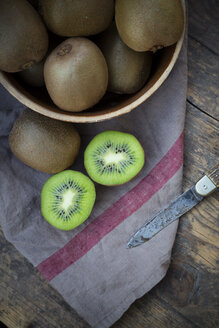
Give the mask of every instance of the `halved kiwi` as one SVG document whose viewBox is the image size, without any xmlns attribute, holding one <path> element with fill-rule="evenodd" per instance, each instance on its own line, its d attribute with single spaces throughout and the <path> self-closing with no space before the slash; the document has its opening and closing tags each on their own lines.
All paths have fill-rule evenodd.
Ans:
<svg viewBox="0 0 219 328">
<path fill-rule="evenodd" d="M 85 221 L 91 213 L 95 201 L 96 195 L 95 187 L 92 181 L 85 175 L 77 171 L 65 170 L 49 178 L 42 188 L 41 197 L 41 211 L 43 216 L 50 224 L 59 229 L 64 230 L 70 230 L 75 228 Z"/>
<path fill-rule="evenodd" d="M 145 158 L 143 149 L 140 143 L 136 138 L 136 137 L 130 134 L 116 131 L 107 131 L 99 134 L 93 138 L 85 150 L 84 159 L 84 164 L 88 174 L 97 183 L 110 186 L 124 184 L 132 179 L 140 172 L 144 165 Z"/>
</svg>

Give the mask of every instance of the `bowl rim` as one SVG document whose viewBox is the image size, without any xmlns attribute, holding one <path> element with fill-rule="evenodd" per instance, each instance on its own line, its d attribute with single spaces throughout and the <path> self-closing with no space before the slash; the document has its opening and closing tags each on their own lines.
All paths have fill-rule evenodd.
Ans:
<svg viewBox="0 0 219 328">
<path fill-rule="evenodd" d="M 89 116 L 82 112 L 77 113 L 75 112 L 70 112 L 62 111 L 58 108 L 56 109 L 61 111 L 55 112 L 37 103 L 29 98 L 24 96 L 24 92 L 19 91 L 10 81 L 6 73 L 0 70 L 0 81 L 3 86 L 18 100 L 23 104 L 29 108 L 45 116 L 55 119 L 68 122 L 77 123 L 88 123 L 99 122 L 114 118 L 128 113 L 137 107 L 149 98 L 163 83 L 167 78 L 172 70 L 179 56 L 183 44 L 185 33 L 186 21 L 186 17 L 185 0 L 181 0 L 182 5 L 184 12 L 184 28 L 181 37 L 175 45 L 175 49 L 171 58 L 170 62 L 157 81 L 148 90 L 133 101 L 114 111 L 101 113 L 95 112 L 95 114 Z M 29 96 L 31 94 L 27 93 Z"/>
</svg>

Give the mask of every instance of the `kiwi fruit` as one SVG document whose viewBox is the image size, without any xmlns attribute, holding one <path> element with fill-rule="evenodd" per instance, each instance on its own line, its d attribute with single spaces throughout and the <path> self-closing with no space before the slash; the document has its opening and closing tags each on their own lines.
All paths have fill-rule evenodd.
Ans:
<svg viewBox="0 0 219 328">
<path fill-rule="evenodd" d="M 56 34 L 63 36 L 69 37 L 76 36 L 87 36 L 97 34 L 101 32 L 107 28 L 112 20 L 114 12 L 114 0 L 75 0 L 71 1 L 67 0 L 40 0 L 40 10 L 47 26 L 49 30 Z"/>
<path fill-rule="evenodd" d="M 95 43 L 85 38 L 76 37 L 74 38 L 68 38 L 57 47 L 52 52 L 47 58 L 44 67 L 44 76 L 46 87 L 51 98 L 58 107 L 64 110 L 72 112 L 79 112 L 91 107 L 97 103 L 102 98 L 106 91 L 108 82 L 108 68 L 104 57 L 102 53 Z"/>
<path fill-rule="evenodd" d="M 137 52 L 127 46 L 121 39 L 117 31 L 115 23 L 112 23 L 110 27 L 100 35 L 98 42 L 98 45 L 105 57 L 107 63 L 109 76 L 108 89 L 111 92 L 122 94 L 131 94 L 141 89 L 146 82 L 149 76 L 151 70 L 152 60 L 152 52 Z"/>
<path fill-rule="evenodd" d="M 184 21 L 184 15 L 182 5 L 180 0 L 140 0 L 136 1 L 130 0 L 116 0 L 115 9 L 115 19 L 119 34 L 123 41 L 131 48 L 137 51 L 155 51 L 163 47 L 170 46 L 178 41 L 183 31 Z"/>
<path fill-rule="evenodd" d="M 126 183 L 132 179 L 140 172 L 144 165 L 145 158 L 143 149 L 140 143 L 135 136 L 127 133 L 116 131 L 105 131 L 95 136 L 88 145 L 84 154 L 84 164 L 88 174 L 92 180 L 100 184 L 108 186 L 119 185 Z"/>
<path fill-rule="evenodd" d="M 46 53 L 48 48 L 48 34 L 40 16 L 30 3 L 26 0 L 8 0 L 6 1 L 0 1 L 0 44 L 1 48 L 0 55 L 0 69 L 7 72 L 17 72 L 31 67 L 33 64 L 42 60 Z"/>
<path fill-rule="evenodd" d="M 45 59 L 44 59 L 38 63 L 33 64 L 31 67 L 25 70 L 18 72 L 17 74 L 21 80 L 27 84 L 28 85 L 35 87 L 42 87 L 45 85 L 44 78 L 44 67 Z"/>
<path fill-rule="evenodd" d="M 9 136 L 9 144 L 12 151 L 17 158 L 27 165 L 37 170 L 48 173 L 57 173 L 67 168 L 73 164 L 78 154 L 80 146 L 80 137 L 78 133 L 71 123 L 64 122 L 52 119 L 39 114 L 29 109 L 25 109 L 15 122 Z"/>
<path fill-rule="evenodd" d="M 51 52 L 56 47 L 62 42 L 65 41 L 60 37 L 49 32 L 48 34 L 49 36 L 49 45 L 47 53 L 42 60 L 38 63 L 34 63 L 32 66 L 25 70 L 21 71 L 15 74 L 21 79 L 19 80 L 21 80 L 26 84 L 33 87 L 41 87 L 45 86 L 44 75 L 44 66 L 46 59 Z"/>
<path fill-rule="evenodd" d="M 41 211 L 43 216 L 50 224 L 59 229 L 64 230 L 70 230 L 75 228 L 84 222 L 89 216 L 93 208 L 96 196 L 95 187 L 92 181 L 85 175 L 80 172 L 70 170 L 66 170 L 50 177 L 44 185 L 41 194 Z"/>
</svg>

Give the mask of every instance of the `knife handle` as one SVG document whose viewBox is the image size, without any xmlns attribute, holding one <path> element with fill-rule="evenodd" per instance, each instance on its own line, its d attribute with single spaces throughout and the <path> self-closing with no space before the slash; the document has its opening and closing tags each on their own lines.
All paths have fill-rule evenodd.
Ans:
<svg viewBox="0 0 219 328">
<path fill-rule="evenodd" d="M 219 187 L 219 162 L 218 164 L 209 170 L 206 174 L 208 178 L 212 181 L 217 188 Z"/>
<path fill-rule="evenodd" d="M 216 166 L 212 168 L 197 182 L 195 186 L 195 190 L 199 195 L 204 197 L 208 195 L 218 188 L 219 186 L 219 164 L 216 165 Z"/>
</svg>

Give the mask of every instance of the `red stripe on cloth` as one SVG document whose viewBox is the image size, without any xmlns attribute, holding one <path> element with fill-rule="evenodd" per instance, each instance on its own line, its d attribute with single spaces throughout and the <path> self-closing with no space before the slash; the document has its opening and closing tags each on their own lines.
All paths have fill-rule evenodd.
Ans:
<svg viewBox="0 0 219 328">
<path fill-rule="evenodd" d="M 169 179 L 176 173 L 183 163 L 183 132 L 171 148 L 156 166 L 151 170 L 149 174 L 142 179 L 134 188 L 129 191 L 100 215 L 95 219 L 63 247 L 56 252 L 37 266 L 38 269 L 45 278 L 50 281 L 51 280 L 83 256 L 105 236 L 148 201 L 156 192 L 160 190 Z"/>
</svg>

